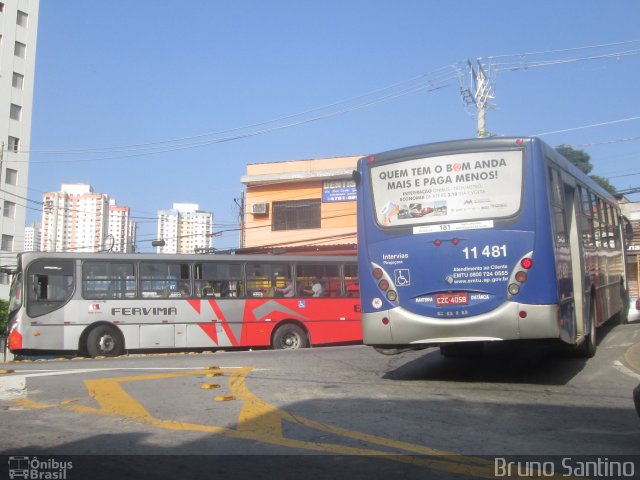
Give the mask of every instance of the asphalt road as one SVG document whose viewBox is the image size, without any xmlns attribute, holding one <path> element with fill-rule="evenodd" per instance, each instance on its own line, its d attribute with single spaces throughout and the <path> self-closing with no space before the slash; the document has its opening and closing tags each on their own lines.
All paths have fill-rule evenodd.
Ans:
<svg viewBox="0 0 640 480">
<path fill-rule="evenodd" d="M 15 459 L 19 457 L 73 461 L 76 467 L 65 472 L 67 479 L 84 478 L 89 472 L 93 478 L 197 478 L 205 474 L 237 472 L 236 478 L 270 478 L 277 471 L 279 478 L 335 478 L 335 472 L 350 472 L 350 478 L 392 477 L 415 478 L 495 478 L 509 472 L 496 470 L 498 458 L 553 462 L 556 475 L 581 473 L 573 463 L 561 465 L 565 457 L 613 462 L 640 455 L 640 421 L 634 409 L 631 392 L 640 381 L 640 374 L 627 354 L 640 344 L 640 323 L 603 328 L 596 357 L 588 361 L 534 346 L 495 345 L 479 358 L 444 359 L 436 348 L 386 357 L 365 346 L 318 348 L 294 351 L 250 351 L 171 355 L 139 355 L 108 359 L 54 360 L 5 364 L 0 380 L 0 453 Z M 640 474 L 640 461 L 635 460 L 634 475 Z"/>
</svg>

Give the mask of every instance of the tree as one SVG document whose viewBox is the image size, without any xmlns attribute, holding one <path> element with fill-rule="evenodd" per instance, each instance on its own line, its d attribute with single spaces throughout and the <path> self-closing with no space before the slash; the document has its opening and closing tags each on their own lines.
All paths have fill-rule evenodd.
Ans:
<svg viewBox="0 0 640 480">
<path fill-rule="evenodd" d="M 8 305 L 9 305 L 8 301 L 0 300 L 0 336 L 5 336 L 6 332 L 8 316 Z"/>
<path fill-rule="evenodd" d="M 593 170 L 593 166 L 590 160 L 590 155 L 586 152 L 582 150 L 577 150 L 568 145 L 560 145 L 554 148 L 584 173 L 588 174 Z M 603 188 L 613 195 L 617 193 L 617 189 L 606 178 L 596 175 L 588 175 Z"/>
</svg>

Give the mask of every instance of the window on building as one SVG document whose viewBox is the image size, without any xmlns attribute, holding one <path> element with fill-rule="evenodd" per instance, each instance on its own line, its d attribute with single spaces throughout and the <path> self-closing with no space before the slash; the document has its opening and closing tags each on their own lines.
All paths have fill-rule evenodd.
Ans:
<svg viewBox="0 0 640 480">
<path fill-rule="evenodd" d="M 16 41 L 15 44 L 14 51 L 14 55 L 20 58 L 26 58 L 26 44 Z"/>
<path fill-rule="evenodd" d="M 7 251 L 13 251 L 14 237 L 10 235 L 7 235 L 3 234 L 1 240 L 0 250 Z"/>
<path fill-rule="evenodd" d="M 13 75 L 12 86 L 20 90 L 23 90 L 24 82 L 24 75 L 21 74 L 13 71 Z"/>
<path fill-rule="evenodd" d="M 3 216 L 6 218 L 15 218 L 16 208 L 16 204 L 13 202 L 6 200 L 5 199 L 3 211 Z"/>
<path fill-rule="evenodd" d="M 19 149 L 20 143 L 20 139 L 16 137 L 10 136 L 8 138 L 8 150 L 11 151 L 17 152 Z"/>
<path fill-rule="evenodd" d="M 18 171 L 14 169 L 8 168 L 7 168 L 5 172 L 5 183 L 8 185 L 17 185 L 18 181 Z"/>
<path fill-rule="evenodd" d="M 272 230 L 276 231 L 321 228 L 321 203 L 320 199 L 305 199 L 307 200 L 285 201 L 272 203 L 273 212 L 272 221 Z"/>
<path fill-rule="evenodd" d="M 10 118 L 14 120 L 19 121 L 21 120 L 21 116 L 22 108 L 21 106 L 15 104 L 11 104 L 10 107 Z"/>
<path fill-rule="evenodd" d="M 22 27 L 27 28 L 28 24 L 28 14 L 22 11 L 18 10 L 17 13 L 17 25 L 21 26 Z"/>
</svg>

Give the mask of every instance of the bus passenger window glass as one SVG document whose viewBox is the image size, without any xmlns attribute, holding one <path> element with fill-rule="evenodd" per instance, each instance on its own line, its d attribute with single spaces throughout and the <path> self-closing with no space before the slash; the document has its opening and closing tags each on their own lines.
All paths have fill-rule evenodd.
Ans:
<svg viewBox="0 0 640 480">
<path fill-rule="evenodd" d="M 280 264 L 246 263 L 247 296 L 252 297 L 273 297 L 282 296 L 281 289 L 285 289 L 286 281 L 291 279 L 291 266 L 284 264 Z"/>
<path fill-rule="evenodd" d="M 171 262 L 140 262 L 140 282 L 141 294 L 143 298 L 177 298 L 190 296 L 190 288 L 189 269 L 188 264 L 183 264 Z"/>
<path fill-rule="evenodd" d="M 601 201 L 602 221 L 602 247 L 609 247 L 612 235 L 612 231 L 611 226 L 609 212 L 609 206 L 603 201 Z"/>
<path fill-rule="evenodd" d="M 243 297 L 243 285 L 242 264 L 238 263 L 208 262 L 195 265 L 195 295 L 199 297 L 234 298 L 238 298 Z"/>
<path fill-rule="evenodd" d="M 344 283 L 345 289 L 344 294 L 348 297 L 359 297 L 359 280 L 357 268 L 357 265 L 353 264 L 345 264 L 344 267 Z"/>
<path fill-rule="evenodd" d="M 17 310 L 22 306 L 23 302 L 23 290 L 22 273 L 18 272 L 15 277 L 11 285 L 10 294 L 10 300 L 8 308 L 8 313 L 11 313 Z"/>
<path fill-rule="evenodd" d="M 73 294 L 75 285 L 74 268 L 74 261 L 48 260 L 40 260 L 32 263 L 27 270 L 28 287 L 27 296 L 27 311 L 28 315 L 33 317 L 43 315 L 59 308 L 70 299 Z"/>
<path fill-rule="evenodd" d="M 136 295 L 136 285 L 134 271 L 134 265 L 131 263 L 117 263 L 98 261 L 88 261 L 83 263 L 82 268 L 82 294 L 84 299 L 111 299 L 134 298 Z"/>
<path fill-rule="evenodd" d="M 616 248 L 616 239 L 618 230 L 617 219 L 611 205 L 607 206 L 607 210 L 609 213 L 609 226 L 608 230 L 609 234 L 609 248 Z"/>
<path fill-rule="evenodd" d="M 584 246 L 594 246 L 593 221 L 593 209 L 591 201 L 591 196 L 588 190 L 583 187 L 579 187 L 582 204 L 581 225 L 582 242 Z"/>
<path fill-rule="evenodd" d="M 371 194 L 377 222 L 380 227 L 393 227 L 515 217 L 521 207 L 523 176 L 523 150 L 463 153 L 422 158 L 378 165 L 371 168 Z"/>
<path fill-rule="evenodd" d="M 340 295 L 340 278 L 338 269 L 338 265 L 318 264 L 298 264 L 296 267 L 296 283 L 299 295 L 310 297 L 334 297 Z"/>
<path fill-rule="evenodd" d="M 566 225 L 563 205 L 562 184 L 559 173 L 556 169 L 551 168 L 550 173 L 552 196 L 551 208 L 552 210 L 555 234 L 556 244 L 562 245 L 567 244 Z"/>
<path fill-rule="evenodd" d="M 612 225 L 613 231 L 611 247 L 616 248 L 620 247 L 622 243 L 620 233 L 620 227 L 619 218 L 616 214 L 615 210 L 610 206 L 610 217 L 612 220 Z"/>
<path fill-rule="evenodd" d="M 599 247 L 603 246 L 603 240 L 604 236 L 603 231 L 603 217 L 602 206 L 601 202 L 599 198 L 594 196 L 593 200 L 594 200 L 593 206 L 594 216 L 594 230 L 595 246 Z"/>
</svg>

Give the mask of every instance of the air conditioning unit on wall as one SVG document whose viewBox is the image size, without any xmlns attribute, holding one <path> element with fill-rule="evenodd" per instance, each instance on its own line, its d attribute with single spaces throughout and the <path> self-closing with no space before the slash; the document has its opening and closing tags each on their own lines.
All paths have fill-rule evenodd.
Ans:
<svg viewBox="0 0 640 480">
<path fill-rule="evenodd" d="M 268 203 L 257 203 L 251 205 L 250 213 L 254 215 L 264 215 L 268 214 Z"/>
</svg>

